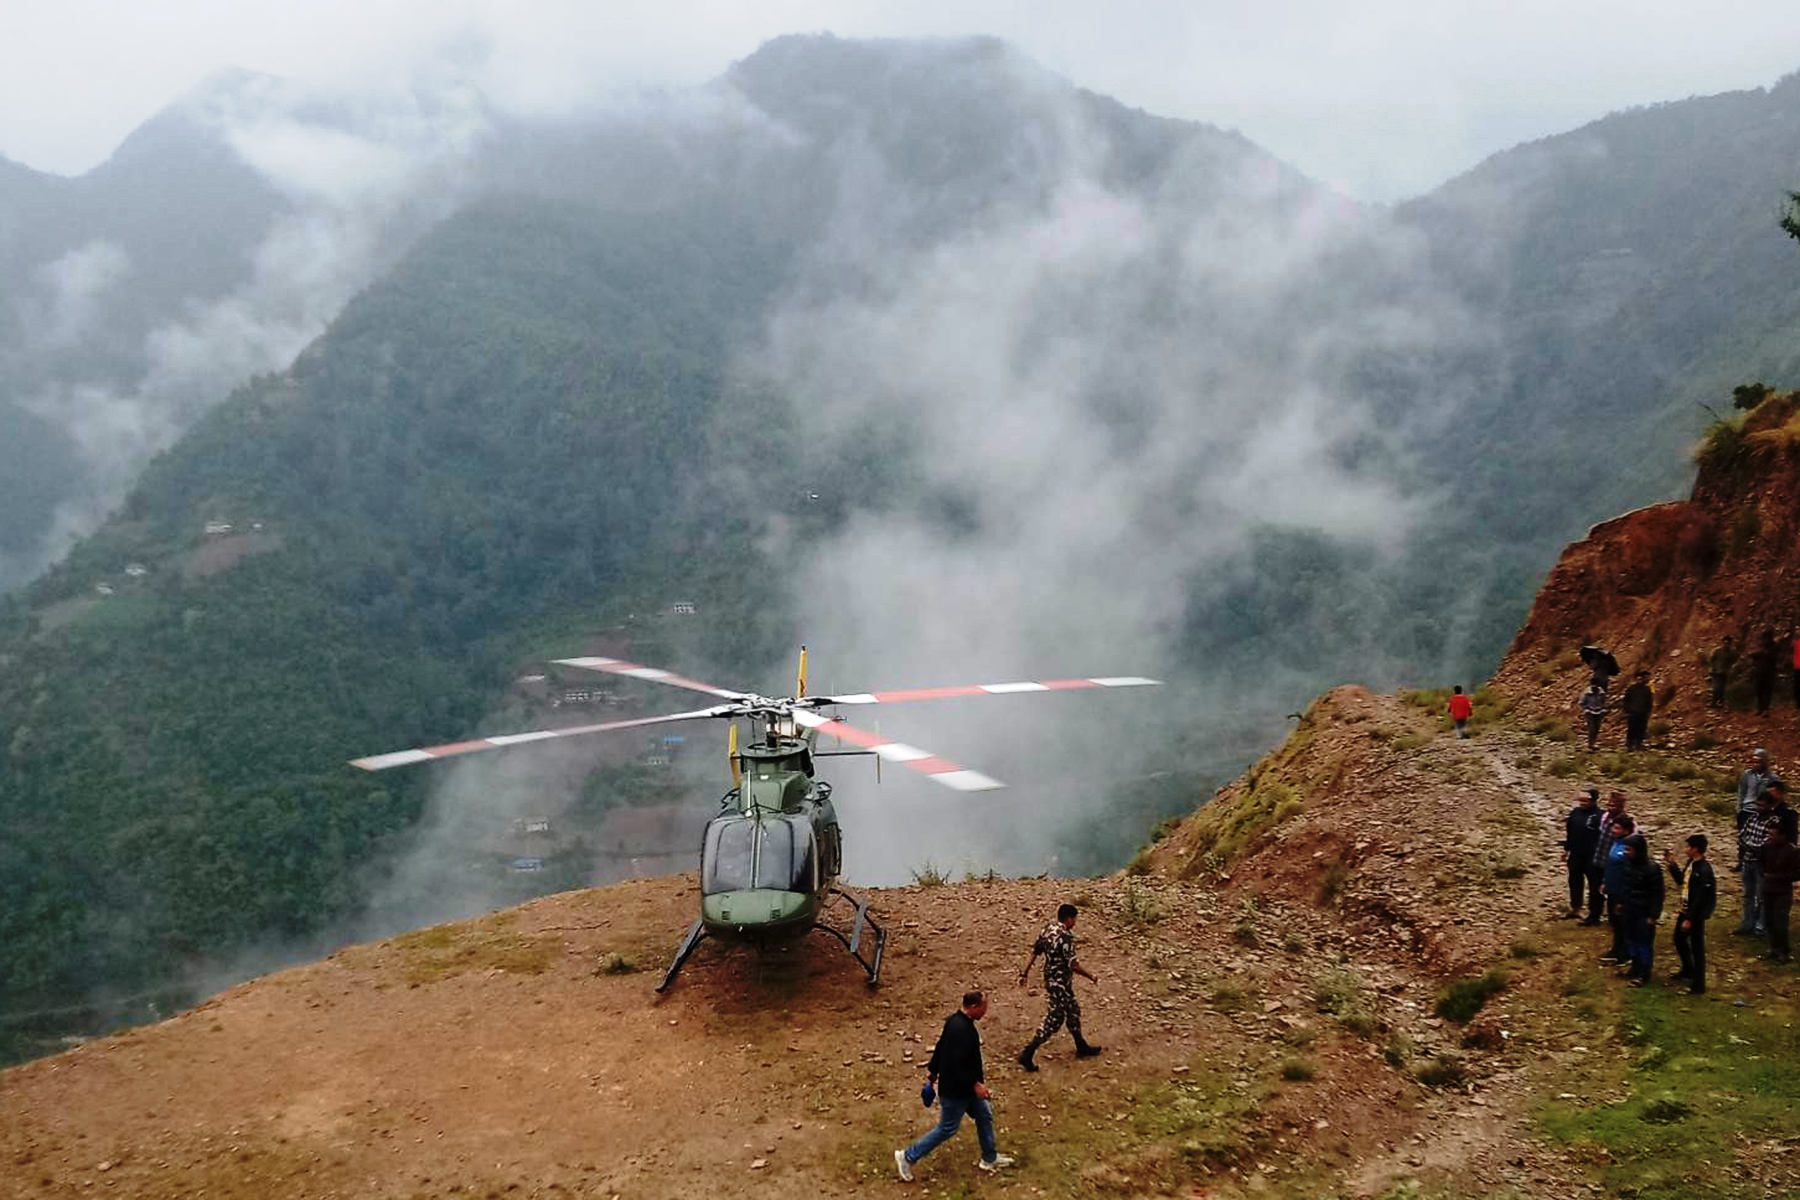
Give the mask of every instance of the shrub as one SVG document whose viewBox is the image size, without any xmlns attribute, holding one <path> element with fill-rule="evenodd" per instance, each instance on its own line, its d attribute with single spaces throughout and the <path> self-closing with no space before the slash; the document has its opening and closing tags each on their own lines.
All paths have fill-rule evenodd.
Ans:
<svg viewBox="0 0 1800 1200">
<path fill-rule="evenodd" d="M 1772 394 L 1772 389 L 1766 384 L 1761 381 L 1737 385 L 1733 389 L 1733 407 L 1745 411 L 1753 410 Z"/>
<path fill-rule="evenodd" d="M 596 974 L 611 975 L 621 975 L 635 973 L 640 969 L 634 960 L 617 952 L 612 952 L 602 956 L 596 969 Z"/>
<path fill-rule="evenodd" d="M 1317 893 L 1317 902 L 1322 905 L 1329 905 L 1334 903 L 1348 881 L 1351 873 L 1349 866 L 1340 859 L 1334 861 L 1327 866 L 1320 878 Z"/>
<path fill-rule="evenodd" d="M 1505 989 L 1508 980 L 1501 972 L 1491 970 L 1480 976 L 1456 981 L 1440 992 L 1435 1008 L 1438 1016 L 1464 1025 L 1475 1016 L 1491 997 Z"/>
<path fill-rule="evenodd" d="M 943 886 L 947 881 L 945 873 L 928 859 L 925 863 L 911 872 L 912 879 L 916 885 L 928 888 Z"/>
<path fill-rule="evenodd" d="M 1289 1060 L 1282 1065 L 1280 1072 L 1281 1078 L 1291 1082 L 1298 1082 L 1309 1081 L 1315 1077 L 1315 1068 L 1309 1063 L 1302 1060 Z"/>
</svg>

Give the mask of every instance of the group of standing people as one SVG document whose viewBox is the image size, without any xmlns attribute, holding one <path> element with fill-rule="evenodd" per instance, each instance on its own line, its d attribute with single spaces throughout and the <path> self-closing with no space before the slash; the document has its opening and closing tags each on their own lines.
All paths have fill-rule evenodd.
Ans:
<svg viewBox="0 0 1800 1200">
<path fill-rule="evenodd" d="M 1708 854 L 1711 840 L 1703 831 L 1687 835 L 1679 856 L 1671 846 L 1663 849 L 1661 869 L 1652 861 L 1647 836 L 1627 808 L 1627 796 L 1611 791 L 1602 807 L 1599 787 L 1584 788 L 1566 818 L 1562 851 L 1567 873 L 1569 908 L 1566 917 L 1590 926 L 1608 924 L 1613 940 L 1601 963 L 1622 966 L 1632 986 L 1642 986 L 1652 978 L 1656 928 L 1669 904 L 1665 872 L 1677 891 L 1671 941 L 1681 966 L 1670 975 L 1695 995 L 1706 992 L 1706 929 L 1718 906 L 1717 876 Z M 1734 933 L 1769 938 L 1768 961 L 1791 963 L 1790 920 L 1795 882 L 1800 876 L 1800 816 L 1786 803 L 1784 782 L 1772 771 L 1768 751 L 1758 748 L 1740 779 L 1738 790 L 1735 873 L 1740 874 L 1742 889 L 1741 919 Z"/>
<path fill-rule="evenodd" d="M 963 995 L 960 1009 L 948 1017 L 926 1066 L 927 1081 L 920 1094 L 927 1108 L 935 1101 L 941 1110 L 937 1124 L 911 1145 L 893 1152 L 900 1180 L 913 1182 L 913 1166 L 956 1133 L 966 1115 L 974 1118 L 981 1155 L 976 1167 L 991 1172 L 1013 1165 L 1013 1157 L 998 1153 L 991 1103 L 992 1094 L 986 1085 L 978 1023 L 987 1014 L 990 1003 L 984 991 L 972 990 Z M 1097 1057 L 1102 1049 L 1084 1040 L 1080 1007 L 1074 992 L 1073 977 L 1096 979 L 1076 958 L 1074 929 L 1079 911 L 1074 904 L 1060 904 L 1055 920 L 1041 931 L 1017 980 L 1023 986 L 1032 967 L 1041 956 L 1048 1011 L 1037 1031 L 1017 1057 L 1025 1072 L 1038 1072 L 1034 1054 L 1065 1024 L 1074 1038 L 1077 1058 Z"/>
<path fill-rule="evenodd" d="M 1618 699 L 1617 707 L 1626 720 L 1625 747 L 1627 751 L 1640 751 L 1646 748 L 1649 722 L 1655 705 L 1655 696 L 1648 671 L 1640 669 Z M 1589 688 L 1578 700 L 1577 707 L 1585 723 L 1588 750 L 1596 749 L 1604 717 L 1612 704 L 1608 690 L 1611 679 L 1609 675 L 1596 671 L 1591 678 Z"/>
<path fill-rule="evenodd" d="M 1800 708 L 1800 627 L 1796 627 L 1784 638 L 1778 638 L 1774 628 L 1766 628 L 1752 650 L 1745 657 L 1755 697 L 1755 710 L 1758 716 L 1766 716 L 1771 709 L 1779 672 L 1784 666 L 1791 670 L 1792 692 L 1796 708 Z M 1740 660 L 1739 647 L 1732 636 L 1727 635 L 1708 658 L 1708 679 L 1712 708 L 1725 707 L 1727 689 Z"/>
</svg>

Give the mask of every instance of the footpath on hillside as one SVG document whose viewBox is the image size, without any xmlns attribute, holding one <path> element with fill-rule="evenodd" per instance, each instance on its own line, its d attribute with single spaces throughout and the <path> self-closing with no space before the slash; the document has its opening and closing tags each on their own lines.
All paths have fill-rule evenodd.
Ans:
<svg viewBox="0 0 1800 1200">
<path fill-rule="evenodd" d="M 1602 932 L 1557 919 L 1567 902 L 1555 844 L 1576 784 L 1624 787 L 1659 848 L 1697 825 L 1723 837 L 1716 770 L 1685 770 L 1676 756 L 1591 758 L 1502 714 L 1465 742 L 1447 732 L 1434 706 L 1342 688 L 1314 704 L 1292 737 L 1116 876 L 1097 880 L 979 879 L 871 893 L 893 936 L 879 990 L 824 936 L 767 959 L 707 946 L 661 1000 L 652 985 L 696 901 L 691 876 L 557 895 L 481 920 L 423 930 L 240 986 L 187 1014 L 0 1074 L 0 1196 L 529 1196 L 805 1198 L 854 1194 L 1233 1197 L 1776 1196 L 1800 1189 L 1792 1161 L 1795 973 L 1767 967 L 1722 931 L 1736 907 L 1725 871 L 1712 992 L 1697 999 L 1663 986 L 1628 991 L 1597 964 Z M 891 1153 L 928 1127 L 917 1086 L 941 1022 L 968 986 L 988 987 L 994 1004 L 982 1027 L 1007 1173 L 982 1176 L 971 1129 L 924 1161 L 912 1186 L 895 1178 Z M 1027 1076 L 1012 1059 L 1044 1012 L 1040 984 L 1015 985 L 1032 939 L 1064 900 L 1080 905 L 1080 958 L 1100 982 L 1079 984 L 1087 1033 L 1106 1053 L 1078 1063 L 1064 1034 L 1038 1054 L 1042 1072 Z"/>
</svg>

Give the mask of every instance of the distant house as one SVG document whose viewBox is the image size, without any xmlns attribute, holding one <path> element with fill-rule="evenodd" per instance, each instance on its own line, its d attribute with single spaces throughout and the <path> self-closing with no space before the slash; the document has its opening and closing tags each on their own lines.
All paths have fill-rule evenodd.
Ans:
<svg viewBox="0 0 1800 1200">
<path fill-rule="evenodd" d="M 509 865 L 509 869 L 515 872 L 538 872 L 545 869 L 545 861 L 542 857 L 532 856 L 515 857 Z"/>
<path fill-rule="evenodd" d="M 95 591 L 102 596 L 110 596 L 114 594 L 115 590 L 113 586 L 109 583 L 102 582 L 95 585 Z"/>
<path fill-rule="evenodd" d="M 697 605 L 691 601 L 683 600 L 672 603 L 670 607 L 671 613 L 675 615 L 697 615 Z"/>
<path fill-rule="evenodd" d="M 567 705 L 613 705 L 619 702 L 617 694 L 612 689 L 583 687 L 565 689 L 557 695 L 551 698 L 552 707 Z"/>
<path fill-rule="evenodd" d="M 205 536 L 220 536 L 232 533 L 234 528 L 231 522 L 217 521 L 207 521 L 203 528 Z"/>
<path fill-rule="evenodd" d="M 124 569 L 124 573 L 128 576 L 133 577 L 142 577 L 148 574 L 148 569 L 143 564 L 135 562 L 127 565 Z"/>
<path fill-rule="evenodd" d="M 662 751 L 653 751 L 644 758 L 645 765 L 657 767 L 666 767 L 671 765 L 672 759 L 669 753 Z"/>
<path fill-rule="evenodd" d="M 686 735 L 672 734 L 662 736 L 662 743 L 664 747 L 672 749 L 684 746 L 687 740 Z"/>
<path fill-rule="evenodd" d="M 544 817 L 523 818 L 522 825 L 522 832 L 529 834 L 549 834 L 551 830 L 551 823 L 549 819 Z"/>
</svg>

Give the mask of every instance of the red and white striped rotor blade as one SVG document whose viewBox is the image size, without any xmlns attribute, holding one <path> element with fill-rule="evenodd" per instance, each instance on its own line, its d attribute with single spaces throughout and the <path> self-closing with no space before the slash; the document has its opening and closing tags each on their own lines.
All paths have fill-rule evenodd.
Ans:
<svg viewBox="0 0 1800 1200">
<path fill-rule="evenodd" d="M 639 665 L 628 661 L 604 657 L 578 657 L 554 660 L 556 664 L 593 670 L 670 685 L 729 699 L 743 699 L 750 693 L 731 690 L 681 676 L 663 669 Z"/>
<path fill-rule="evenodd" d="M 935 782 L 958 791 L 967 792 L 993 790 L 1006 787 L 1002 782 L 934 755 L 928 751 L 869 732 L 843 722 L 803 709 L 795 709 L 792 715 L 795 721 L 812 729 L 828 733 L 876 754 L 880 758 L 923 774 Z"/>
<path fill-rule="evenodd" d="M 523 744 L 642 726 L 723 716 L 735 711 L 735 706 L 722 705 L 703 710 L 571 727 L 495 736 L 436 746 L 382 754 L 351 760 L 351 765 L 371 771 Z"/>
<path fill-rule="evenodd" d="M 818 704 L 854 704 L 861 705 L 943 699 L 968 696 L 1052 692 L 1102 688 L 1160 686 L 1162 681 L 1143 677 L 1119 676 L 1042 681 L 1030 681 L 897 690 L 856 694 L 846 694 L 815 698 Z"/>
</svg>

